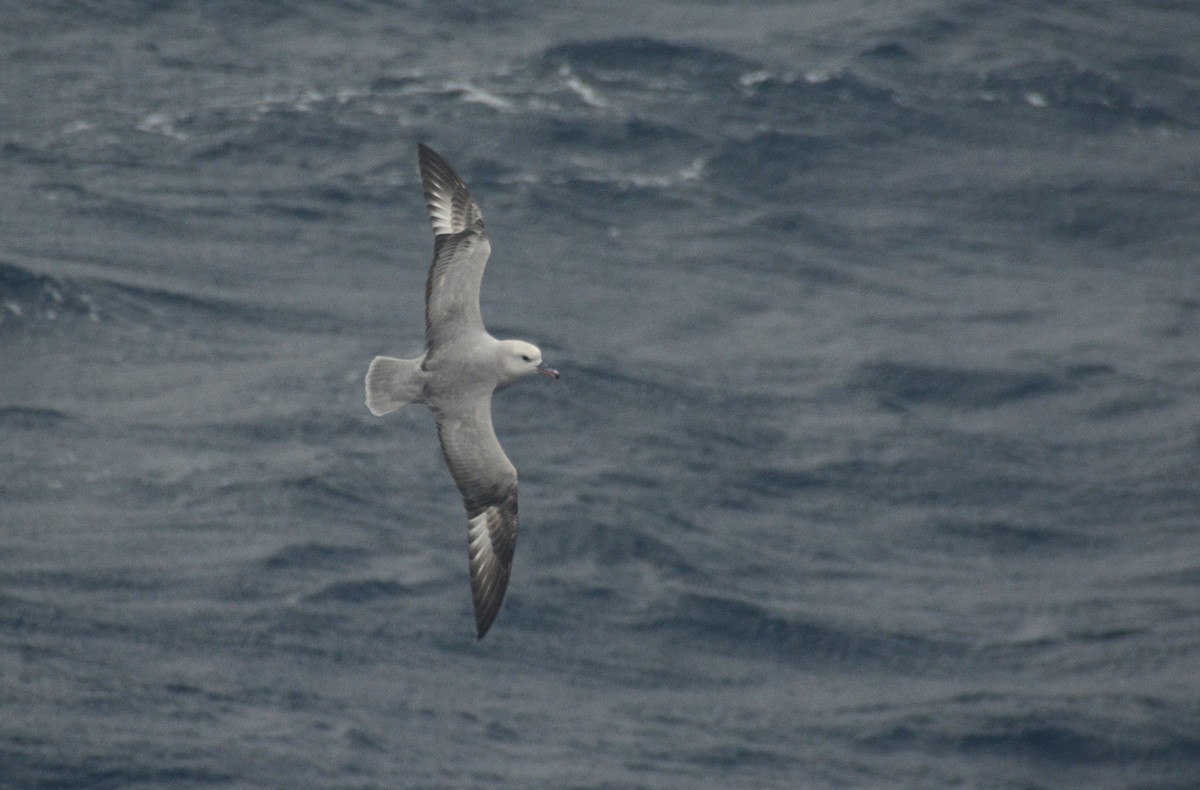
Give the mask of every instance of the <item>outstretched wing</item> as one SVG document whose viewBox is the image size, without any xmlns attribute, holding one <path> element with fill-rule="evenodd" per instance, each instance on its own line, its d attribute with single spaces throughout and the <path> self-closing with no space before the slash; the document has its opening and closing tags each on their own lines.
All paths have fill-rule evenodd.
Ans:
<svg viewBox="0 0 1200 790">
<path fill-rule="evenodd" d="M 470 577 L 478 639 L 482 639 L 497 616 L 509 581 L 516 541 L 518 516 L 516 470 L 502 450 L 493 430 L 490 411 L 491 399 L 489 393 L 452 409 L 439 409 L 434 412 L 444 459 L 462 496 L 468 519 L 468 548 Z"/>
<path fill-rule="evenodd" d="M 426 339 L 430 352 L 462 332 L 485 332 L 479 306 L 480 286 L 490 251 L 481 213 L 464 182 L 444 159 L 426 145 L 418 144 L 418 158 L 427 208 L 435 237 L 434 256 L 427 279 L 426 296 Z"/>
<path fill-rule="evenodd" d="M 418 156 L 427 207 L 435 236 L 452 235 L 468 230 L 483 234 L 484 226 L 481 212 L 473 200 L 466 185 L 449 164 L 438 154 L 429 147 L 418 143 Z"/>
</svg>

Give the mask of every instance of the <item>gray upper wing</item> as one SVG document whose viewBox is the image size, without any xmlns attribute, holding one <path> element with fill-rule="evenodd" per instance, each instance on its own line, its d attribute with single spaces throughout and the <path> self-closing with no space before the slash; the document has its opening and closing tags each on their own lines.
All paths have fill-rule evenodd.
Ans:
<svg viewBox="0 0 1200 790">
<path fill-rule="evenodd" d="M 481 213 L 465 184 L 449 164 L 430 148 L 419 143 L 418 156 L 425 199 L 435 238 L 434 257 L 429 272 L 426 289 L 426 338 L 430 352 L 462 332 L 485 332 L 479 306 L 480 287 L 490 250 Z"/>
<path fill-rule="evenodd" d="M 489 393 L 450 409 L 442 408 L 434 410 L 443 457 L 462 496 L 468 519 L 468 549 L 471 586 L 478 638 L 482 639 L 494 621 L 504 597 L 510 576 L 517 535 L 518 512 L 516 471 L 499 444 L 491 424 L 490 397 Z"/>
</svg>

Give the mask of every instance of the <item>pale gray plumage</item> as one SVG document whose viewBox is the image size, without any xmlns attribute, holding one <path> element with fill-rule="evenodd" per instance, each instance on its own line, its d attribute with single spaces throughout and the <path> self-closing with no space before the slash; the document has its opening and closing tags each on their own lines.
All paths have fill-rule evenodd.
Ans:
<svg viewBox="0 0 1200 790">
<path fill-rule="evenodd" d="M 485 234 L 483 219 L 465 184 L 446 161 L 425 145 L 418 145 L 419 162 L 427 208 L 435 237 L 434 256 L 426 285 L 426 325 L 427 347 L 431 351 L 460 335 L 486 333 L 479 308 L 479 295 L 483 273 L 490 254 L 490 245 Z"/>
<path fill-rule="evenodd" d="M 482 639 L 497 615 L 509 581 L 517 534 L 517 473 L 498 442 L 491 423 L 491 393 L 533 372 L 558 379 L 558 373 L 544 364 L 539 349 L 522 341 L 493 339 L 484 328 L 479 305 L 480 284 L 490 251 L 481 213 L 464 182 L 446 162 L 430 148 L 418 144 L 418 157 L 425 199 L 435 237 L 434 254 L 426 286 L 426 352 L 419 358 L 407 360 L 376 356 L 366 375 L 367 407 L 379 416 L 408 403 L 426 402 L 435 418 L 443 456 L 467 510 L 469 568 L 478 639 Z"/>
</svg>

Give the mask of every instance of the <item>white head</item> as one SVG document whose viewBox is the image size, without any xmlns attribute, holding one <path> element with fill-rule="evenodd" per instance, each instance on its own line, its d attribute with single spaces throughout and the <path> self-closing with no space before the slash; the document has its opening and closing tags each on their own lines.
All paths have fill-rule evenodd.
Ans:
<svg viewBox="0 0 1200 790">
<path fill-rule="evenodd" d="M 539 373 L 554 379 L 559 378 L 559 373 L 546 365 L 543 361 L 541 351 L 535 346 L 527 342 L 516 340 L 505 340 L 499 342 L 500 356 L 500 381 L 499 386 L 503 387 L 524 376 L 534 373 Z"/>
</svg>

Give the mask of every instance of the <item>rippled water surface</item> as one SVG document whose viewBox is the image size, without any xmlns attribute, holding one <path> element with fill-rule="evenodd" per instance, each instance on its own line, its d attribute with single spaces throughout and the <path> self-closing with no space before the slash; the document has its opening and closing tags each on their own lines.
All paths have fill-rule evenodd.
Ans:
<svg viewBox="0 0 1200 790">
<path fill-rule="evenodd" d="M 678 3 L 46 2 L 8 10 L 0 39 L 0 787 L 751 787 L 1194 788 L 1200 779 L 1200 135 L 1200 8 L 1166 1 Z M 421 408 L 373 419 L 362 404 L 362 376 L 372 355 L 420 353 L 425 272 L 432 247 L 414 160 L 417 140 L 435 147 L 460 169 L 484 210 L 493 246 L 482 308 L 494 334 L 537 341 L 563 380 L 525 382 L 496 396 L 496 431 L 521 474 L 522 532 L 508 598 L 490 635 L 475 643 L 466 571 L 464 514 Z"/>
</svg>

